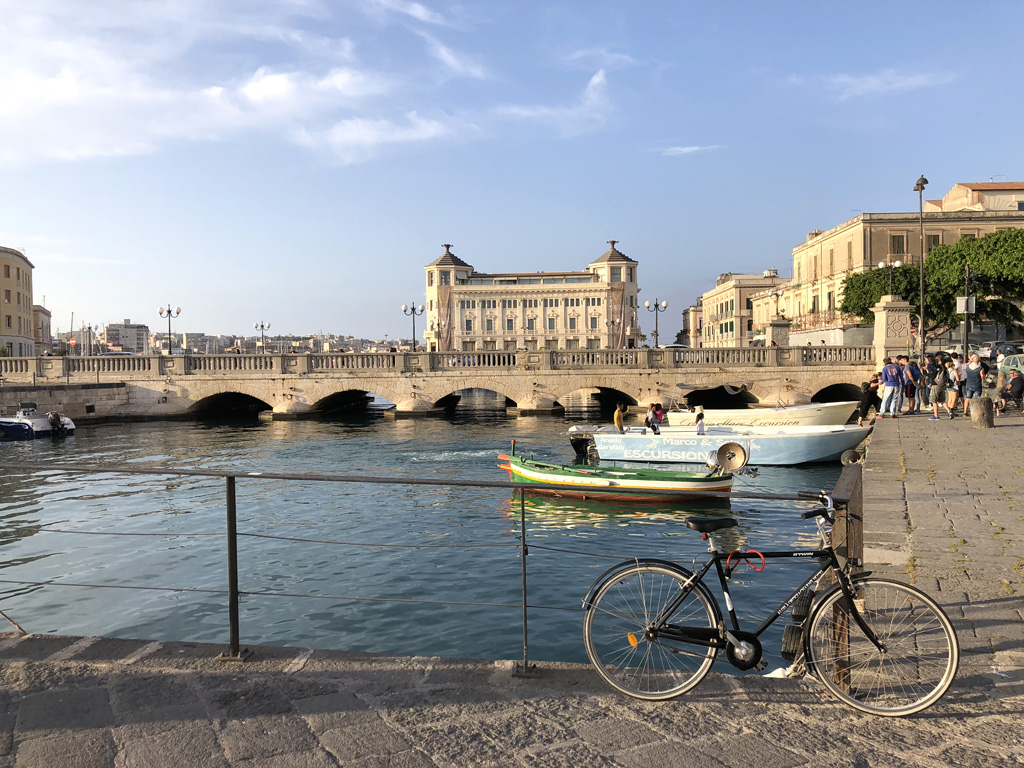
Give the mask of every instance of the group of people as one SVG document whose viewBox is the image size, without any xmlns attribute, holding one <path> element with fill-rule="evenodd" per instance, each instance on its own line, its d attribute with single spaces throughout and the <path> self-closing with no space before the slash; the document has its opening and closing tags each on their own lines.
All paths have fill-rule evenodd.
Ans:
<svg viewBox="0 0 1024 768">
<path fill-rule="evenodd" d="M 653 434 L 660 434 L 660 428 L 665 420 L 665 414 L 661 403 L 651 403 L 644 421 L 645 426 L 651 430 Z M 623 402 L 618 401 L 613 419 L 614 425 L 617 431 L 621 433 L 625 431 L 624 426 L 624 416 L 629 408 Z M 705 435 L 704 416 L 703 411 L 696 414 L 696 434 Z"/>
<path fill-rule="evenodd" d="M 883 359 L 883 369 L 862 385 L 862 396 L 858 412 L 858 425 L 862 425 L 873 405 L 879 418 L 898 418 L 906 401 L 907 406 L 906 415 L 917 413 L 930 406 L 932 413 L 928 420 L 939 420 L 939 406 L 943 406 L 949 419 L 954 418 L 956 407 L 962 403 L 963 416 L 970 415 L 970 400 L 983 395 L 985 372 L 978 353 L 971 353 L 968 363 L 956 352 L 944 364 L 938 356 L 927 353 L 923 367 L 905 355 Z M 1007 384 L 1000 392 L 1000 400 L 996 407 L 997 414 L 1005 410 L 1008 399 L 1019 400 L 1024 389 L 1024 378 L 1014 369 Z"/>
</svg>

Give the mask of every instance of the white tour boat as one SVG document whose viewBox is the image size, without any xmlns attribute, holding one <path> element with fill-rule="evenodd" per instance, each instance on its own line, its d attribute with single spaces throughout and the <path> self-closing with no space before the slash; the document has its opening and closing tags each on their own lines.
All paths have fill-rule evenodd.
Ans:
<svg viewBox="0 0 1024 768">
<path fill-rule="evenodd" d="M 859 404 L 856 400 L 830 403 L 815 403 L 791 406 L 742 408 L 732 409 L 707 409 L 703 411 L 705 424 L 709 426 L 738 426 L 783 427 L 841 425 L 849 421 Z M 697 412 L 672 410 L 666 413 L 668 426 L 694 426 Z"/>
</svg>

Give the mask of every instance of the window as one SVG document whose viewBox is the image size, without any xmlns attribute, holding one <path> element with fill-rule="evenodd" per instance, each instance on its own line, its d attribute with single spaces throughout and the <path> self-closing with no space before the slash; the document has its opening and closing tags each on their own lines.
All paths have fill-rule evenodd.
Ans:
<svg viewBox="0 0 1024 768">
<path fill-rule="evenodd" d="M 627 282 L 633 282 L 633 268 L 628 266 L 627 271 Z"/>
<path fill-rule="evenodd" d="M 555 330 L 556 322 L 556 317 L 549 317 L 547 320 L 547 329 L 552 331 Z"/>
<path fill-rule="evenodd" d="M 976 234 L 974 233 L 966 233 L 962 234 L 961 239 L 969 239 L 971 240 L 976 239 Z"/>
<path fill-rule="evenodd" d="M 485 341 L 483 345 L 483 350 L 496 350 L 496 341 Z"/>
<path fill-rule="evenodd" d="M 829 249 L 829 270 L 828 275 L 831 276 L 834 274 L 835 267 L 834 264 L 834 249 Z"/>
<path fill-rule="evenodd" d="M 930 253 L 935 247 L 941 244 L 941 234 L 927 234 L 925 237 L 926 249 L 926 253 Z"/>
<path fill-rule="evenodd" d="M 514 331 L 514 318 L 506 318 L 506 331 L 510 332 Z"/>
<path fill-rule="evenodd" d="M 629 301 L 628 303 L 630 307 L 634 307 L 634 303 L 635 297 L 631 295 L 629 297 Z"/>
<path fill-rule="evenodd" d="M 798 263 L 797 268 L 796 281 L 798 285 L 801 282 L 802 276 L 802 264 Z"/>
<path fill-rule="evenodd" d="M 890 235 L 890 248 L 889 253 L 893 255 L 902 255 L 906 253 L 905 246 L 905 235 Z"/>
<path fill-rule="evenodd" d="M 812 314 L 819 312 L 819 296 L 813 295 L 811 301 L 811 310 L 810 310 Z"/>
<path fill-rule="evenodd" d="M 529 331 L 535 331 L 535 318 L 528 318 L 526 322 L 526 329 Z"/>
<path fill-rule="evenodd" d="M 613 267 L 611 270 L 611 282 L 615 283 L 622 282 L 622 272 L 621 267 Z"/>
<path fill-rule="evenodd" d="M 568 320 L 568 329 L 574 331 L 577 329 L 577 319 L 574 317 L 570 317 Z"/>
<path fill-rule="evenodd" d="M 834 311 L 836 307 L 835 306 L 835 293 L 830 291 L 827 296 L 828 303 L 827 307 L 828 311 Z"/>
<path fill-rule="evenodd" d="M 451 275 L 450 271 L 440 271 L 440 285 L 445 286 L 451 285 Z"/>
<path fill-rule="evenodd" d="M 8 288 L 4 293 L 4 297 L 5 303 L 11 303 L 11 292 Z"/>
<path fill-rule="evenodd" d="M 546 349 L 551 350 L 557 350 L 557 339 L 546 339 Z"/>
<path fill-rule="evenodd" d="M 493 319 L 489 318 L 485 320 L 485 331 L 491 332 L 494 330 L 493 325 Z"/>
<path fill-rule="evenodd" d="M 853 245 L 852 240 L 847 242 L 847 270 L 852 272 L 853 264 Z"/>
<path fill-rule="evenodd" d="M 590 328 L 594 330 L 598 329 L 598 317 L 593 315 L 590 319 Z"/>
<path fill-rule="evenodd" d="M 9 279 L 11 275 L 10 274 L 10 266 L 8 265 L 4 265 L 4 277 Z"/>
<path fill-rule="evenodd" d="M 434 286 L 434 273 L 432 272 L 428 272 L 428 287 L 430 287 Z"/>
<path fill-rule="evenodd" d="M 462 351 L 467 352 L 471 352 L 475 351 L 475 341 L 464 341 L 462 344 Z"/>
<path fill-rule="evenodd" d="M 594 350 L 599 349 L 600 341 L 599 339 L 592 339 L 587 339 L 587 349 L 591 349 Z"/>
<path fill-rule="evenodd" d="M 6 326 L 7 328 L 11 328 L 13 327 L 12 316 L 7 314 L 6 319 Z"/>
<path fill-rule="evenodd" d="M 1017 210 L 1020 211 L 1024 211 L 1024 201 L 1018 201 L 1016 205 L 1017 205 Z"/>
<path fill-rule="evenodd" d="M 465 319 L 465 332 L 471 333 L 473 329 L 473 319 Z"/>
</svg>

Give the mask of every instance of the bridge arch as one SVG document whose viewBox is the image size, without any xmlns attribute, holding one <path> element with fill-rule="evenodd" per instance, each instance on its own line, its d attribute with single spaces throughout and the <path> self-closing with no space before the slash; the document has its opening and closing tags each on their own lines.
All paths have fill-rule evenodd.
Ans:
<svg viewBox="0 0 1024 768">
<path fill-rule="evenodd" d="M 250 394 L 233 391 L 224 391 L 205 396 L 195 401 L 187 408 L 186 413 L 202 415 L 223 416 L 250 414 L 272 409 L 273 405 L 262 398 Z"/>
</svg>

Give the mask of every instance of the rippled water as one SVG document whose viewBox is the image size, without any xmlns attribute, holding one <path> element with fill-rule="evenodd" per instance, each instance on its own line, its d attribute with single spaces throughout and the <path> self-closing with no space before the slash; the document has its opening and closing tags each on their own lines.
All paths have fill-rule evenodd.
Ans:
<svg viewBox="0 0 1024 768">
<path fill-rule="evenodd" d="M 448 479 L 506 480 L 495 459 L 516 438 L 519 452 L 568 463 L 574 458 L 565 433 L 568 421 L 557 417 L 507 417 L 502 411 L 470 410 L 468 397 L 450 417 L 398 421 L 371 415 L 331 421 L 212 423 L 181 421 L 83 426 L 65 442 L 0 443 L 0 608 L 29 632 L 227 642 L 228 603 L 222 594 L 60 586 L 65 583 L 226 590 L 225 481 L 195 477 L 17 471 L 19 461 L 202 468 Z M 519 504 L 507 490 L 243 479 L 237 485 L 238 526 L 239 538 L 240 589 L 271 594 L 243 596 L 240 624 L 243 643 L 308 646 L 390 653 L 512 659 L 522 654 Z M 580 601 L 595 578 L 620 558 L 654 556 L 688 561 L 704 552 L 701 537 L 680 522 L 695 511 L 735 515 L 741 524 L 720 538 L 723 547 L 782 548 L 813 543 L 813 525 L 799 519 L 798 506 L 788 502 L 747 502 L 661 506 L 527 497 L 526 508 L 528 544 L 529 636 L 532 659 L 585 661 Z M 742 617 L 768 614 L 760 607 L 783 599 L 808 571 L 806 566 L 771 564 L 763 573 L 739 572 L 732 588 Z M 736 489 L 789 491 L 833 487 L 839 473 L 838 464 L 796 468 L 763 468 L 759 478 L 737 480 Z M 13 585 L 2 580 L 51 582 L 45 586 Z M 777 646 L 782 620 L 765 640 Z M 422 601 L 485 603 L 496 605 L 441 605 Z M 314 544 L 257 535 L 329 541 Z M 131 532 L 139 536 L 89 535 Z"/>
</svg>

